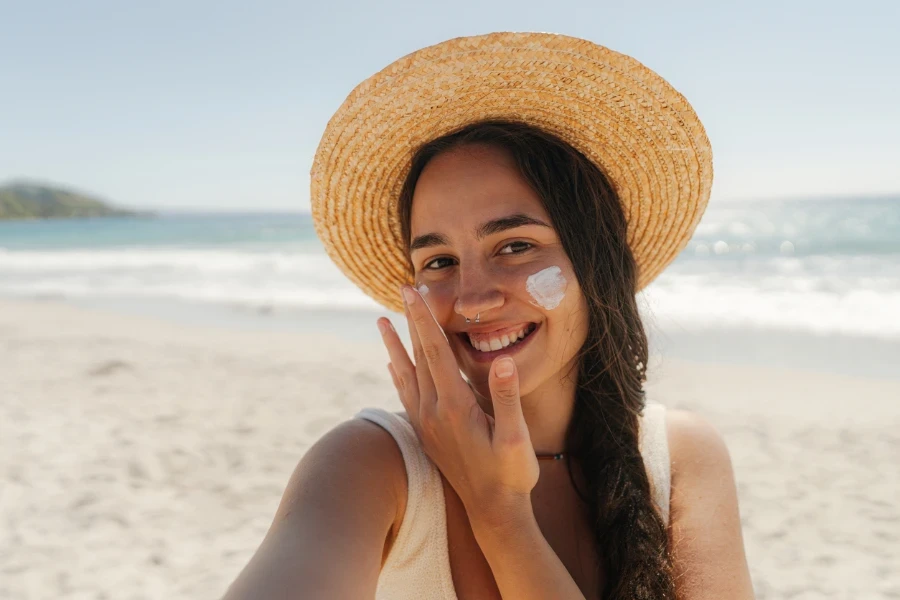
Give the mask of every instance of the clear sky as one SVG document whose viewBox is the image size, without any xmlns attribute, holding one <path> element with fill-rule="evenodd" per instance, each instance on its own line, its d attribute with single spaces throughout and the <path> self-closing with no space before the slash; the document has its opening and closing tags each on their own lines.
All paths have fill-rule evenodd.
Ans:
<svg viewBox="0 0 900 600">
<path fill-rule="evenodd" d="M 660 74 L 687 97 L 704 123 L 713 145 L 715 174 L 712 201 L 789 196 L 900 193 L 900 1 L 763 1 L 747 2 L 603 2 L 595 0 L 455 0 L 451 2 L 307 0 L 291 2 L 166 1 L 148 2 L 94 1 L 0 2 L 0 181 L 22 177 L 59 183 L 96 194 L 122 205 L 160 209 L 245 210 L 308 210 L 309 167 L 324 125 L 354 85 L 410 51 L 454 37 L 498 31 L 550 31 L 582 37 L 630 55 Z"/>
</svg>

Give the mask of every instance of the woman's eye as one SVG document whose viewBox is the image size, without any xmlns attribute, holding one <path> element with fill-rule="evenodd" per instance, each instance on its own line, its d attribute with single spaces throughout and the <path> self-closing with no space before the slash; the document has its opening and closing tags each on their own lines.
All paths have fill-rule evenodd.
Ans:
<svg viewBox="0 0 900 600">
<path fill-rule="evenodd" d="M 447 260 L 452 260 L 450 259 L 445 257 L 441 257 L 433 260 L 427 263 L 424 267 L 425 270 L 440 270 L 440 267 L 434 268 L 430 266 L 440 261 Z"/>
<path fill-rule="evenodd" d="M 534 246 L 528 242 L 520 241 L 515 241 L 503 246 L 500 252 L 501 254 L 510 255 L 521 254 L 532 248 Z M 452 261 L 453 259 L 446 257 L 440 257 L 430 261 L 424 265 L 424 269 L 429 270 L 441 270 L 442 267 L 433 267 L 431 266 L 440 261 Z M 502 252 L 506 249 L 516 245 L 525 247 L 522 250 L 509 252 Z"/>
<path fill-rule="evenodd" d="M 520 254 L 525 251 L 531 248 L 532 246 L 531 244 L 526 242 L 520 241 L 515 241 L 508 244 L 501 249 L 501 253 L 503 253 L 502 250 L 518 244 L 520 244 L 528 247 L 519 252 L 515 252 L 507 253 L 505 254 Z"/>
</svg>

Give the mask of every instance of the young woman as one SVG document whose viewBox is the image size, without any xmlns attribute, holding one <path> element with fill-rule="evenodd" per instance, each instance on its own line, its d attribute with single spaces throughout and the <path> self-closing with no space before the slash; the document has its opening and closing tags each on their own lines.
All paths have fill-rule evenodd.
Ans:
<svg viewBox="0 0 900 600">
<path fill-rule="evenodd" d="M 705 131 L 687 101 L 657 75 L 633 59 L 583 40 L 554 35 L 500 33 L 448 41 L 404 57 L 357 87 L 328 125 L 313 166 L 312 204 L 316 228 L 329 254 L 351 279 L 385 306 L 402 311 L 411 331 L 411 358 L 388 319 L 379 319 L 394 384 L 406 411 L 397 414 L 370 407 L 325 435 L 299 461 L 266 539 L 225 598 L 530 599 L 752 599 L 732 469 L 721 435 L 701 416 L 646 402 L 643 390 L 649 347 L 634 297 L 685 247 L 709 199 L 713 161 Z"/>
</svg>

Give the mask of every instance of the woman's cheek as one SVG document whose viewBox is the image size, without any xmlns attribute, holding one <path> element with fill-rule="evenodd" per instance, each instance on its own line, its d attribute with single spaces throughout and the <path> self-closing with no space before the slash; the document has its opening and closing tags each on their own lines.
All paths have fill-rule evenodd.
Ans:
<svg viewBox="0 0 900 600">
<path fill-rule="evenodd" d="M 577 280 L 571 269 L 555 265 L 538 270 L 527 277 L 525 287 L 531 303 L 548 311 L 548 315 L 553 324 L 552 331 L 558 332 L 567 340 L 572 340 L 571 336 L 582 337 L 586 336 L 586 316 L 587 312 L 577 284 L 569 285 Z"/>
<path fill-rule="evenodd" d="M 530 298 L 532 303 L 546 310 L 552 310 L 558 307 L 564 300 L 568 286 L 568 281 L 560 266 L 553 265 L 540 270 L 528 276 L 525 282 L 525 288 Z"/>
<path fill-rule="evenodd" d="M 452 285 L 439 281 L 433 281 L 425 282 L 417 279 L 415 287 L 428 304 L 437 318 L 445 317 L 448 310 L 452 311 L 453 301 L 453 294 Z"/>
</svg>

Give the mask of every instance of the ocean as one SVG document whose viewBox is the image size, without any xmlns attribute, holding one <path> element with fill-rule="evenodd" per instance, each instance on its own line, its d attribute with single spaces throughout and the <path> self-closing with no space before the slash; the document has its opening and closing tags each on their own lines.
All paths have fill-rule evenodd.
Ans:
<svg viewBox="0 0 900 600">
<path fill-rule="evenodd" d="M 62 299 L 85 303 L 139 307 L 166 306 L 192 315 L 265 315 L 270 323 L 320 312 L 372 315 L 385 311 L 348 281 L 322 250 L 308 214 L 163 214 L 155 218 L 110 218 L 0 222 L 0 296 Z M 658 279 L 639 295 L 644 315 L 664 328 L 690 332 L 721 328 L 845 335 L 900 340 L 900 197 L 726 202 L 712 202 L 688 246 Z"/>
</svg>

